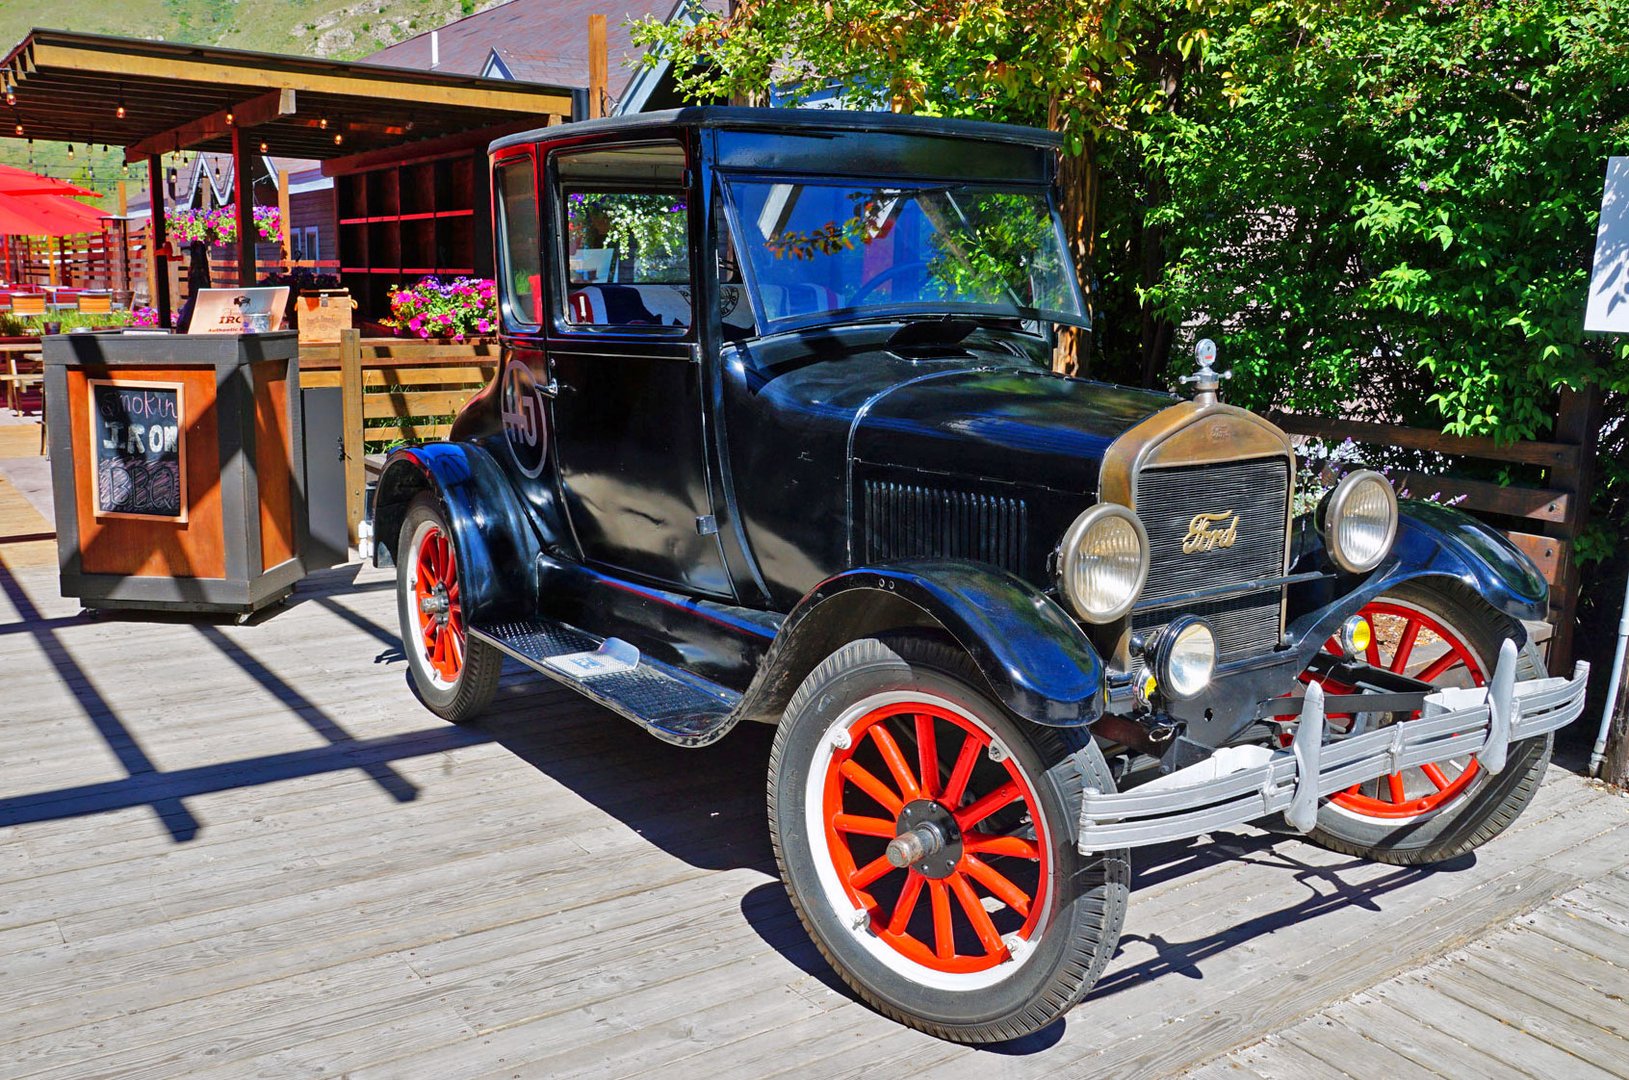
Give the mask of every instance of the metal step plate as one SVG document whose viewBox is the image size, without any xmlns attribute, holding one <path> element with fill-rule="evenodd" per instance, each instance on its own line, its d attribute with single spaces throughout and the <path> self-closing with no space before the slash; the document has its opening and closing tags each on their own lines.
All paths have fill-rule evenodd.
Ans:
<svg viewBox="0 0 1629 1080">
<path fill-rule="evenodd" d="M 634 647 L 617 639 L 602 639 L 566 624 L 539 619 L 505 621 L 486 627 L 471 627 L 470 633 L 541 673 L 572 688 L 642 726 L 664 741 L 685 746 L 708 745 L 728 731 L 739 694 L 640 655 Z"/>
</svg>

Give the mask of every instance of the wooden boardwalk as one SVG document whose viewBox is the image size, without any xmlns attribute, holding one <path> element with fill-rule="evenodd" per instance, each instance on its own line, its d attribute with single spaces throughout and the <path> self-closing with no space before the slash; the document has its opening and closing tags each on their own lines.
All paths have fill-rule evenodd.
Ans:
<svg viewBox="0 0 1629 1080">
<path fill-rule="evenodd" d="M 286 607 L 250 626 L 84 617 L 57 596 L 53 569 L 21 557 L 39 545 L 0 543 L 0 1077 L 194 1077 L 869 1076 L 1226 1076 L 1629 1076 L 1629 803 L 1556 768 L 1517 827 L 1477 853 L 1431 871 L 1372 865 L 1251 829 L 1142 853 L 1123 945 L 1096 993 L 1060 1024 L 1017 1045 L 974 1051 L 905 1031 L 851 1000 L 802 934 L 773 871 L 762 811 L 768 730 L 745 729 L 707 751 L 673 749 L 535 675 L 510 672 L 491 716 L 467 730 L 445 725 L 417 704 L 405 681 L 389 574 L 353 566 L 321 574 Z"/>
</svg>

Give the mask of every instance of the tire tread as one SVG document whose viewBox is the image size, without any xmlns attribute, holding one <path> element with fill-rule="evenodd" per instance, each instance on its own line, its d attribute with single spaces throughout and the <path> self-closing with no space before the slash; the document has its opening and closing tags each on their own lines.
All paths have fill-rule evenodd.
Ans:
<svg viewBox="0 0 1629 1080">
<path fill-rule="evenodd" d="M 1010 1041 L 1043 1029 L 1081 1001 L 1096 983 L 1113 954 L 1125 916 L 1129 889 L 1114 886 L 1115 874 L 1106 875 L 1104 886 L 1076 900 L 1088 914 L 1085 931 L 1070 938 L 1066 955 L 1044 987 L 1014 1014 L 985 1023 L 949 1025 L 907 1012 L 878 997 L 848 973 L 841 959 L 828 948 L 790 884 L 790 877 L 776 821 L 776 778 L 782 769 L 786 738 L 776 737 L 769 761 L 768 804 L 772 850 L 795 912 L 824 959 L 869 1006 L 894 1021 L 948 1041 L 977 1044 Z M 962 650 L 945 642 L 916 635 L 859 639 L 841 647 L 814 669 L 795 692 L 786 710 L 786 716 L 797 715 L 832 678 L 861 665 L 895 662 L 930 667 L 977 688 L 985 682 Z M 1052 770 L 1066 769 L 1077 776 L 1065 785 L 1072 817 L 1078 812 L 1081 790 L 1089 776 L 1102 783 L 1107 777 L 1100 760 L 1090 735 L 1082 731 L 1031 726 L 1025 729 L 1044 760 L 1053 762 Z M 1104 860 L 1128 861 L 1124 851 L 1101 855 Z M 1118 878 L 1129 882 L 1129 867 Z M 1089 768 L 1094 757 L 1099 769 Z"/>
<path fill-rule="evenodd" d="M 1342 854 L 1395 865 L 1425 865 L 1453 859 L 1484 844 L 1508 828 L 1532 800 L 1547 769 L 1553 747 L 1553 734 L 1513 744 L 1505 771 L 1454 812 L 1456 816 L 1436 839 L 1417 847 L 1401 847 L 1389 842 L 1366 843 L 1337 835 L 1320 826 L 1308 836 L 1315 843 Z M 1432 579 L 1399 587 L 1395 597 L 1420 605 L 1436 600 L 1439 611 L 1445 600 L 1449 615 L 1459 614 L 1484 624 L 1479 628 L 1490 635 L 1523 637 L 1521 626 L 1489 606 L 1477 593 L 1458 582 Z M 1518 678 L 1542 677 L 1545 673 L 1536 649 L 1526 642 L 1519 656 Z"/>
</svg>

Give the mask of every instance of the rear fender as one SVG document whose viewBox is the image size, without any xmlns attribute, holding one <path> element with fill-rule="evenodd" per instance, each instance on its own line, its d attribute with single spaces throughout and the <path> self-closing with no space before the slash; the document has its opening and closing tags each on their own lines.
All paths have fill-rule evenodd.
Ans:
<svg viewBox="0 0 1629 1080">
<path fill-rule="evenodd" d="M 411 500 L 422 491 L 433 491 L 452 533 L 466 620 L 483 623 L 506 615 L 529 613 L 535 605 L 535 576 L 540 547 L 538 535 L 500 467 L 487 452 L 474 444 L 438 442 L 396 450 L 386 461 L 377 487 L 373 509 L 376 566 L 393 565 L 402 524 Z"/>
<path fill-rule="evenodd" d="M 942 628 L 971 656 L 995 697 L 1017 716 L 1048 726 L 1082 726 L 1097 720 L 1104 708 L 1103 662 L 1080 627 L 1052 600 L 1015 576 L 974 562 L 900 562 L 877 568 L 854 568 L 826 580 L 805 595 L 783 624 L 742 706 L 742 715 L 775 723 L 799 684 L 815 666 L 847 642 L 885 632 L 914 628 Z"/>
</svg>

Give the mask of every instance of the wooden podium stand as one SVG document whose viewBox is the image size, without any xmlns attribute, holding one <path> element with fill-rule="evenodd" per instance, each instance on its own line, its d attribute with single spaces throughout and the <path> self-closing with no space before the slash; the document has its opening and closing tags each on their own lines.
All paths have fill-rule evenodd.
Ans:
<svg viewBox="0 0 1629 1080">
<path fill-rule="evenodd" d="M 301 557 L 308 537 L 296 334 L 287 331 L 256 335 L 191 335 L 77 334 L 50 336 L 42 340 L 62 592 L 89 607 L 248 614 L 284 598 L 307 572 Z"/>
</svg>

